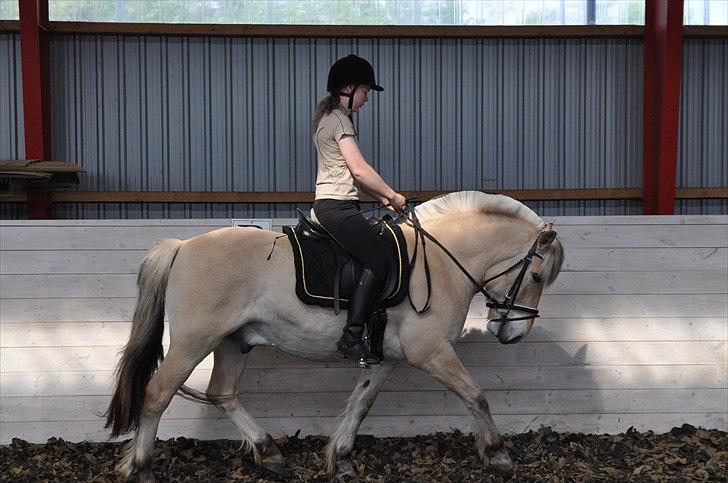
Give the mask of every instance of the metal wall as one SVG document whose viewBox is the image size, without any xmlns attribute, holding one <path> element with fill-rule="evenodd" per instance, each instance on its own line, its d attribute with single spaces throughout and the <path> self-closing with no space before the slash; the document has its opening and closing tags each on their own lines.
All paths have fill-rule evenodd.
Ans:
<svg viewBox="0 0 728 483">
<path fill-rule="evenodd" d="M 384 93 L 373 93 L 357 120 L 363 153 L 390 184 L 399 190 L 630 187 L 642 185 L 642 92 L 643 49 L 640 39 L 270 39 L 92 36 L 53 36 L 51 42 L 54 158 L 83 164 L 89 171 L 82 176 L 81 190 L 313 191 L 316 161 L 308 125 L 315 103 L 324 96 L 327 68 L 338 57 L 355 52 L 373 61 Z M 292 217 L 296 207 L 286 204 L 108 204 L 58 205 L 55 215 L 60 218 Z M 539 213 L 549 215 L 641 214 L 641 201 L 607 201 L 530 203 Z M 717 57 L 725 70 L 725 41 L 686 41 L 685 67 L 713 73 Z M 683 82 L 683 106 L 699 99 L 707 106 L 726 99 L 725 80 L 711 83 Z M 711 141 L 724 149 L 718 156 L 699 153 L 702 170 L 721 170 L 724 186 L 726 171 L 714 165 L 725 161 L 725 141 Z M 727 212 L 725 203 L 699 202 L 695 208 L 681 202 L 680 210 L 705 213 Z M 713 182 L 684 177 L 681 170 L 680 186 L 714 186 Z M 692 124 L 681 132 L 682 139 L 695 137 Z M 692 54 L 709 50 L 712 56 Z M 696 106 L 695 115 L 706 115 Z"/>
<path fill-rule="evenodd" d="M 683 52 L 683 67 L 677 183 L 678 187 L 728 186 L 728 93 L 728 39 L 686 39 Z M 728 200 L 678 200 L 676 212 L 683 214 L 728 214 Z"/>
<path fill-rule="evenodd" d="M 25 155 L 24 140 L 22 94 L 22 84 L 20 62 L 20 47 L 19 34 L 0 34 L 0 159 L 23 159 Z"/>
<path fill-rule="evenodd" d="M 596 187 L 639 186 L 641 182 L 642 48 L 638 39 L 439 40 L 379 39 L 355 40 L 315 39 L 255 39 L 91 36 L 61 36 L 52 40 L 54 157 L 78 162 L 88 167 L 81 189 L 97 190 L 312 190 L 315 176 L 315 154 L 307 125 L 316 101 L 323 96 L 328 67 L 337 58 L 353 51 L 373 61 L 384 92 L 371 94 L 371 100 L 358 117 L 362 150 L 387 181 L 400 190 Z M 213 216 L 291 216 L 289 206 L 197 206 L 123 207 L 112 205 L 59 208 L 60 217 Z M 639 204 L 619 202 L 549 203 L 538 207 L 545 214 L 606 214 L 639 213 Z"/>
<path fill-rule="evenodd" d="M 25 159 L 22 95 L 22 84 L 20 62 L 20 36 L 16 34 L 0 34 L 0 159 Z M 14 203 L 0 203 L 0 219 L 11 219 L 24 218 L 24 207 Z"/>
</svg>

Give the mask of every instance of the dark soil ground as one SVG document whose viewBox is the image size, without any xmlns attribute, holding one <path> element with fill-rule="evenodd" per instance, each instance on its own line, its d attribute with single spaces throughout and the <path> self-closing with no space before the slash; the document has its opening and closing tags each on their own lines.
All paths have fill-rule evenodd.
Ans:
<svg viewBox="0 0 728 483">
<path fill-rule="evenodd" d="M 728 433 L 685 425 L 666 434 L 640 433 L 631 429 L 621 435 L 591 435 L 553 432 L 550 428 L 505 437 L 507 448 L 515 463 L 512 481 L 725 481 L 728 474 Z M 376 438 L 369 436 L 358 436 L 352 458 L 358 474 L 354 481 L 409 482 L 503 481 L 509 479 L 491 472 L 480 463 L 475 450 L 473 437 L 456 431 L 408 438 Z M 53 438 L 44 444 L 32 444 L 16 439 L 11 445 L 0 447 L 0 481 L 118 481 L 113 469 L 123 445 L 116 443 L 70 443 Z M 174 440 L 159 441 L 155 447 L 154 472 L 159 481 L 284 481 L 254 466 L 251 456 L 241 451 L 239 440 L 202 441 L 179 438 Z M 328 481 L 323 454 L 326 438 L 289 436 L 277 440 L 290 473 L 286 481 Z"/>
</svg>

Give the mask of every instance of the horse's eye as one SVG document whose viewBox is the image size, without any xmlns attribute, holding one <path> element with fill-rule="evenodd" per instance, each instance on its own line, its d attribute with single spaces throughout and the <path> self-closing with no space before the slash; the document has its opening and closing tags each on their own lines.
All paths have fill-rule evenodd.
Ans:
<svg viewBox="0 0 728 483">
<path fill-rule="evenodd" d="M 533 282 L 537 283 L 541 283 L 543 279 L 542 275 L 536 272 L 531 272 L 531 275 Z"/>
</svg>

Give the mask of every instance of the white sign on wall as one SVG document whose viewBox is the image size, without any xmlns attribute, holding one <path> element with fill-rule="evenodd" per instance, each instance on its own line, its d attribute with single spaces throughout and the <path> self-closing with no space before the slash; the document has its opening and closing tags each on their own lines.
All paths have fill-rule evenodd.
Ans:
<svg viewBox="0 0 728 483">
<path fill-rule="evenodd" d="M 243 227 L 254 227 L 266 230 L 272 230 L 272 219 L 231 219 L 231 226 L 236 227 L 236 226 Z"/>
</svg>

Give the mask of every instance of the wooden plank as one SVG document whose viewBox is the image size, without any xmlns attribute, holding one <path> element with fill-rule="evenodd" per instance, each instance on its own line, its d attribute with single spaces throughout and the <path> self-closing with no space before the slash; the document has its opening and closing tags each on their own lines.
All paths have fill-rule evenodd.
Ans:
<svg viewBox="0 0 728 483">
<path fill-rule="evenodd" d="M 556 342 L 581 341 L 587 343 L 601 341 L 623 341 L 627 342 L 646 341 L 667 341 L 708 340 L 724 341 L 728 340 L 728 326 L 724 318 L 608 318 L 544 318 L 537 319 L 526 340 L 533 342 Z M 494 337 L 489 333 L 484 333 L 487 319 L 467 318 L 460 343 L 494 341 Z"/>
<path fill-rule="evenodd" d="M 602 366 L 686 364 L 725 365 L 728 361 L 728 343 L 724 341 L 636 342 L 530 342 L 526 340 L 517 344 L 508 346 L 492 343 L 466 343 L 456 344 L 455 349 L 465 366 L 484 367 L 516 365 L 521 366 L 574 366 L 591 365 Z M 108 347 L 83 346 L 79 347 L 38 347 L 4 348 L 0 353 L 0 366 L 3 372 L 65 372 L 99 370 L 115 370 L 118 352 Z M 267 347 L 257 347 L 249 354 L 246 368 L 257 368 L 350 367 L 349 363 L 338 358 L 327 361 L 310 361 L 291 356 L 279 350 Z M 198 369 L 211 369 L 213 364 L 212 354 L 198 365 Z"/>
<path fill-rule="evenodd" d="M 494 415 L 494 420 L 500 432 L 504 434 L 518 434 L 531 430 L 537 430 L 542 426 L 550 426 L 555 431 L 563 432 L 567 431 L 598 434 L 609 433 L 613 434 L 624 433 L 631 426 L 640 431 L 652 430 L 659 432 L 667 432 L 673 427 L 678 427 L 685 423 L 692 424 L 697 427 L 724 429 L 728 428 L 728 419 L 725 412 L 704 414 L 698 413 L 619 414 L 547 414 L 534 416 L 528 415 Z M 467 433 L 477 432 L 471 416 L 369 416 L 362 423 L 358 434 L 373 434 L 380 437 L 411 436 L 439 431 L 448 432 L 455 428 Z M 336 418 L 323 418 L 324 432 L 331 435 L 336 424 Z"/>
<path fill-rule="evenodd" d="M 728 27 L 724 25 L 687 25 L 683 27 L 683 36 L 689 38 L 724 38 L 728 37 Z"/>
<path fill-rule="evenodd" d="M 728 225 L 728 215 L 620 215 L 618 216 L 543 216 L 544 222 L 553 222 L 556 228 L 561 225 L 575 225 L 580 226 L 603 225 Z M 116 227 L 201 226 L 214 226 L 218 227 L 229 226 L 231 220 L 214 218 L 212 219 L 108 219 L 100 220 L 96 219 L 46 220 L 0 220 L 0 227 L 9 227 L 30 228 L 38 226 L 74 226 L 95 227 L 99 226 Z M 294 224 L 298 221 L 294 218 L 272 218 L 273 224 L 278 226 Z"/>
<path fill-rule="evenodd" d="M 640 248 L 634 249 L 576 248 L 566 247 L 563 271 L 619 271 L 668 270 L 672 271 L 695 270 L 706 271 L 715 270 L 722 271 L 728 264 L 728 248 Z M 43 251 L 0 251 L 0 274 L 63 274 L 136 273 L 147 249 L 135 250 Z"/>
<path fill-rule="evenodd" d="M 0 33 L 6 34 L 11 33 L 19 33 L 20 29 L 19 22 L 18 20 L 0 20 Z"/>
<path fill-rule="evenodd" d="M 653 430 L 659 432 L 668 432 L 671 428 L 687 423 L 706 428 L 728 429 L 728 419 L 725 412 L 711 413 L 624 414 L 553 414 L 533 416 L 529 415 L 495 415 L 494 420 L 500 431 L 505 434 L 517 434 L 530 430 L 536 430 L 541 426 L 550 426 L 556 431 L 570 431 L 599 434 L 608 433 L 615 434 L 625 432 L 631 425 L 640 431 Z M 103 420 L 93 421 L 4 423 L 0 428 L 0 444 L 9 444 L 14 437 L 34 443 L 45 443 L 48 438 L 64 435 L 64 439 L 70 442 L 92 441 L 103 442 L 108 441 L 108 433 L 103 427 Z M 368 416 L 363 423 L 358 434 L 371 434 L 379 437 L 412 436 L 440 431 L 449 433 L 454 427 L 466 433 L 473 431 L 473 419 L 469 416 Z M 204 440 L 225 439 L 239 440 L 239 434 L 230 420 L 224 418 L 217 420 L 205 420 L 203 424 L 193 419 L 182 420 L 166 419 L 159 425 L 158 437 L 163 440 L 182 436 Z M 300 428 L 302 436 L 310 435 L 331 434 L 338 418 L 256 418 L 257 422 L 276 438 L 286 434 L 292 435 Z"/>
<path fill-rule="evenodd" d="M 37 226 L 32 228 L 20 227 L 7 227 L 0 231 L 0 243 L 4 250 L 97 250 L 148 249 L 159 240 L 167 238 L 177 238 L 186 239 L 210 231 L 218 227 L 191 226 L 177 227 L 166 226 L 131 229 L 123 227 L 105 226 L 91 227 L 69 226 L 63 227 Z M 587 227 L 566 225 L 558 230 L 559 236 L 563 239 L 566 246 L 573 248 L 656 248 L 679 247 L 705 248 L 728 247 L 728 227 L 723 225 L 677 225 L 643 225 L 591 226 Z"/>
<path fill-rule="evenodd" d="M 668 366 L 602 366 L 598 367 L 578 366 L 503 366 L 472 369 L 470 374 L 487 390 L 537 389 L 542 390 L 571 389 L 623 389 L 706 388 L 723 389 L 727 387 L 725 373 L 727 366 L 700 366 L 672 365 Z M 323 368 L 319 369 L 246 369 L 242 379 L 242 390 L 249 392 L 293 392 L 352 391 L 359 370 L 347 368 Z M 420 391 L 442 390 L 442 386 L 426 373 L 410 367 L 404 362 L 392 372 L 382 390 L 389 391 L 403 390 Z"/>
<path fill-rule="evenodd" d="M 241 24 L 189 24 L 88 22 L 50 21 L 49 30 L 55 34 L 85 34 L 186 36 L 267 37 L 303 37 L 307 38 L 326 37 L 373 37 L 392 38 L 396 37 L 415 38 L 463 38 L 572 37 L 642 37 L 644 27 L 636 25 L 583 25 L 483 26 L 461 25 L 456 26 L 412 25 L 331 25 Z"/>
<path fill-rule="evenodd" d="M 615 271 L 620 270 L 629 271 L 662 270 L 677 271 L 690 270 L 707 271 L 716 270 L 723 271 L 728 264 L 728 249 L 724 248 L 602 248 L 573 248 L 566 246 L 563 271 Z"/>
<path fill-rule="evenodd" d="M 63 161 L 55 161 L 36 159 L 30 159 L 28 160 L 0 160 L 0 173 L 3 174 L 13 171 L 24 172 L 24 171 L 33 172 L 41 172 L 49 174 L 58 173 L 81 173 L 86 172 L 86 168 L 80 165 L 75 164 Z"/>
<path fill-rule="evenodd" d="M 82 346 L 78 347 L 57 347 L 5 348 L 0 353 L 0 366 L 3 372 L 57 372 L 103 370 L 114 370 L 117 362 L 118 351 L 108 347 Z M 213 356 L 211 354 L 197 366 L 201 369 L 212 369 L 213 363 Z"/>
<path fill-rule="evenodd" d="M 552 318 L 590 318 L 595 316 L 612 317 L 685 317 L 697 316 L 711 318 L 728 316 L 727 298 L 725 294 L 678 294 L 665 297 L 658 295 L 553 295 L 545 294 L 539 304 L 542 316 Z M 69 321 L 76 322 L 91 321 L 95 322 L 131 320 L 136 300 L 135 298 L 73 298 L 57 299 L 41 298 L 39 299 L 6 299 L 0 306 L 0 320 L 6 323 L 28 322 Z M 476 318 L 485 318 L 488 312 L 483 295 L 479 295 L 474 298 L 467 317 Z"/>
<path fill-rule="evenodd" d="M 728 343 L 724 341 L 648 342 L 565 342 L 557 343 L 524 341 L 512 346 L 473 343 L 456 345 L 455 349 L 463 363 L 467 366 L 487 367 L 493 365 L 645 365 L 670 364 L 725 364 L 728 360 Z"/>
<path fill-rule="evenodd" d="M 617 295 L 661 295 L 666 296 L 674 294 L 700 293 L 707 294 L 723 294 L 728 293 L 728 271 L 686 271 L 676 272 L 660 270 L 661 271 L 579 272 L 562 272 L 553 285 L 546 289 L 546 294 L 555 295 L 612 294 Z"/>
<path fill-rule="evenodd" d="M 31 229 L 38 227 L 109 227 L 113 228 L 152 227 L 229 227 L 232 219 L 226 218 L 184 219 L 176 218 L 171 219 L 59 219 L 37 220 L 0 220 L 0 227 L 7 228 Z"/>
<path fill-rule="evenodd" d="M 189 191 L 57 191 L 53 201 L 64 203 L 312 203 L 314 199 L 314 192 L 289 192 Z M 643 192 L 643 188 L 569 188 L 565 189 L 539 188 L 535 189 L 488 190 L 488 193 L 502 194 L 521 201 L 570 201 L 639 199 Z M 728 187 L 687 187 L 676 189 L 676 199 L 728 199 Z M 415 198 L 420 201 L 425 201 L 435 197 L 445 195 L 451 191 L 404 191 L 400 193 L 407 198 Z M 24 202 L 28 199 L 25 193 L 21 192 L 7 198 L 5 202 Z M 373 198 L 363 195 L 362 202 L 373 202 Z"/>
<path fill-rule="evenodd" d="M 728 187 L 687 187 L 679 188 L 676 188 L 676 199 L 724 199 L 728 198 Z"/>
<path fill-rule="evenodd" d="M 72 275 L 58 274 L 0 275 L 0 299 L 23 298 L 79 298 L 116 297 L 128 298 L 137 296 L 136 281 L 136 274 L 76 274 Z"/>
<path fill-rule="evenodd" d="M 720 225 L 701 225 L 697 227 L 693 225 L 647 225 L 643 226 L 625 225 L 617 226 L 591 226 L 587 228 L 578 226 L 563 226 L 558 230 L 558 234 L 565 242 L 566 246 L 574 248 L 613 248 L 617 247 L 632 248 L 650 248 L 683 247 L 705 248 L 728 247 L 728 226 Z"/>
<path fill-rule="evenodd" d="M 488 391 L 488 402 L 492 414 L 538 415 L 551 413 L 568 414 L 604 413 L 609 414 L 634 413 L 689 413 L 719 412 L 728 407 L 728 391 L 721 389 L 654 389 L 650 390 L 539 390 Z M 111 400 L 110 396 L 63 396 L 59 397 L 24 397 L 14 398 L 0 397 L 0 422 L 65 421 L 83 421 L 94 420 L 98 414 L 103 414 Z M 344 410 L 349 392 L 320 392 L 316 393 L 244 393 L 239 396 L 240 401 L 252 417 L 336 417 Z M 458 396 L 449 391 L 417 391 L 415 398 L 412 391 L 382 391 L 369 412 L 373 416 L 407 416 L 468 415 L 468 410 Z M 172 401 L 162 417 L 173 419 L 219 419 L 222 413 L 214 406 L 197 403 L 178 397 Z"/>
<path fill-rule="evenodd" d="M 63 251 L 44 250 L 40 251 L 0 251 L 0 273 L 5 275 L 22 274 L 136 274 L 139 266 L 147 250 L 143 250 Z"/>
<path fill-rule="evenodd" d="M 314 199 L 314 192 L 233 192 L 185 191 L 181 192 L 167 191 L 64 191 L 57 193 L 56 201 L 66 203 L 216 203 L 312 203 Z M 538 189 L 488 190 L 489 193 L 505 195 L 523 201 L 564 200 L 629 199 L 639 199 L 642 193 L 641 188 L 586 188 L 584 189 Z M 681 193 L 681 197 L 694 198 L 713 198 L 728 197 L 728 189 L 724 196 L 722 188 L 702 188 L 696 189 L 686 188 Z M 400 193 L 407 198 L 417 198 L 420 202 L 449 193 L 449 191 L 404 191 Z M 362 202 L 373 202 L 372 198 L 363 195 Z"/>
<path fill-rule="evenodd" d="M 211 226 L 167 227 L 149 227 L 142 229 L 129 229 L 122 227 L 51 227 L 40 226 L 30 229 L 18 229 L 8 228 L 0 231 L 0 242 L 5 250 L 119 250 L 148 250 L 157 242 L 163 239 L 170 238 L 188 239 L 201 234 L 209 232 L 217 228 Z"/>
<path fill-rule="evenodd" d="M 31 422 L 14 423 L 10 422 L 0 425 L 0 444 L 10 444 L 13 438 L 19 438 L 30 442 L 43 443 L 49 438 L 64 435 L 64 441 L 92 441 L 105 442 L 109 440 L 109 432 L 103 428 L 104 424 L 100 419 L 93 421 Z M 228 418 L 224 417 L 216 420 L 210 419 L 201 421 L 193 419 L 175 420 L 166 419 L 160 426 L 156 436 L 162 439 L 176 438 L 182 436 L 190 438 L 207 439 L 225 439 L 240 440 L 240 433 Z M 322 434 L 321 417 L 299 418 L 292 418 L 255 418 L 274 438 L 287 434 L 293 434 L 300 429 L 302 435 L 313 435 Z M 121 441 L 128 440 L 131 435 L 127 435 L 112 441 Z"/>
<path fill-rule="evenodd" d="M 636 295 L 647 294 L 664 295 L 684 293 L 728 293 L 728 271 L 632 271 L 610 272 L 563 272 L 552 286 L 547 289 L 547 293 L 553 295 L 613 294 L 620 295 L 632 294 Z M 0 299 L 37 298 L 80 298 L 119 297 L 123 298 L 136 297 L 136 274 L 80 274 L 68 275 L 56 274 L 4 275 L 0 274 Z"/>
<path fill-rule="evenodd" d="M 577 341 L 589 342 L 604 341 L 624 341 L 633 342 L 641 340 L 652 341 L 723 341 L 728 340 L 728 326 L 724 318 L 587 318 L 557 319 L 541 318 L 534 325 L 526 340 L 532 342 L 554 342 Z M 105 322 L 71 322 L 60 322 L 0 323 L 0 348 L 19 347 L 49 347 L 104 346 L 119 349 L 129 337 L 131 323 L 127 321 Z M 461 343 L 486 342 L 498 344 L 490 333 L 484 333 L 487 319 L 471 318 L 465 321 Z M 169 344 L 169 324 L 165 323 L 163 343 Z"/>
<path fill-rule="evenodd" d="M 724 225 L 728 224 L 728 215 L 621 215 L 617 216 L 543 216 L 542 218 L 546 223 L 550 222 L 554 223 L 554 228 L 558 230 L 558 226 L 567 225 L 585 226 L 594 225 L 702 225 Z"/>
<path fill-rule="evenodd" d="M 0 319 L 4 322 L 57 321 L 71 320 L 78 321 L 110 321 L 131 320 L 136 300 L 135 298 L 108 298 L 82 299 L 62 298 L 60 299 L 16 299 L 4 300 L 0 308 Z"/>
<path fill-rule="evenodd" d="M 728 317 L 728 297 L 724 294 L 678 294 L 667 297 L 659 295 L 551 295 L 547 293 L 542 296 L 539 306 L 542 316 L 552 318 L 571 318 L 600 316 L 609 317 L 686 317 L 698 315 L 702 317 Z M 487 316 L 488 310 L 484 296 L 479 294 L 474 298 L 467 317 L 482 318 Z"/>
<path fill-rule="evenodd" d="M 502 366 L 472 369 L 471 374 L 486 390 L 537 389 L 541 390 L 576 389 L 726 389 L 728 366 L 667 365 L 663 366 Z M 312 368 L 249 368 L 244 371 L 239 390 L 246 393 L 281 393 L 346 392 L 352 390 L 360 370 L 352 367 Z M 22 372 L 0 373 L 0 392 L 4 397 L 63 396 L 110 396 L 114 386 L 113 371 L 92 371 L 37 373 Z M 386 381 L 383 391 L 440 391 L 444 388 L 430 376 L 402 361 Z M 204 392 L 210 379 L 211 369 L 198 369 L 193 372 L 186 384 Z"/>
</svg>

